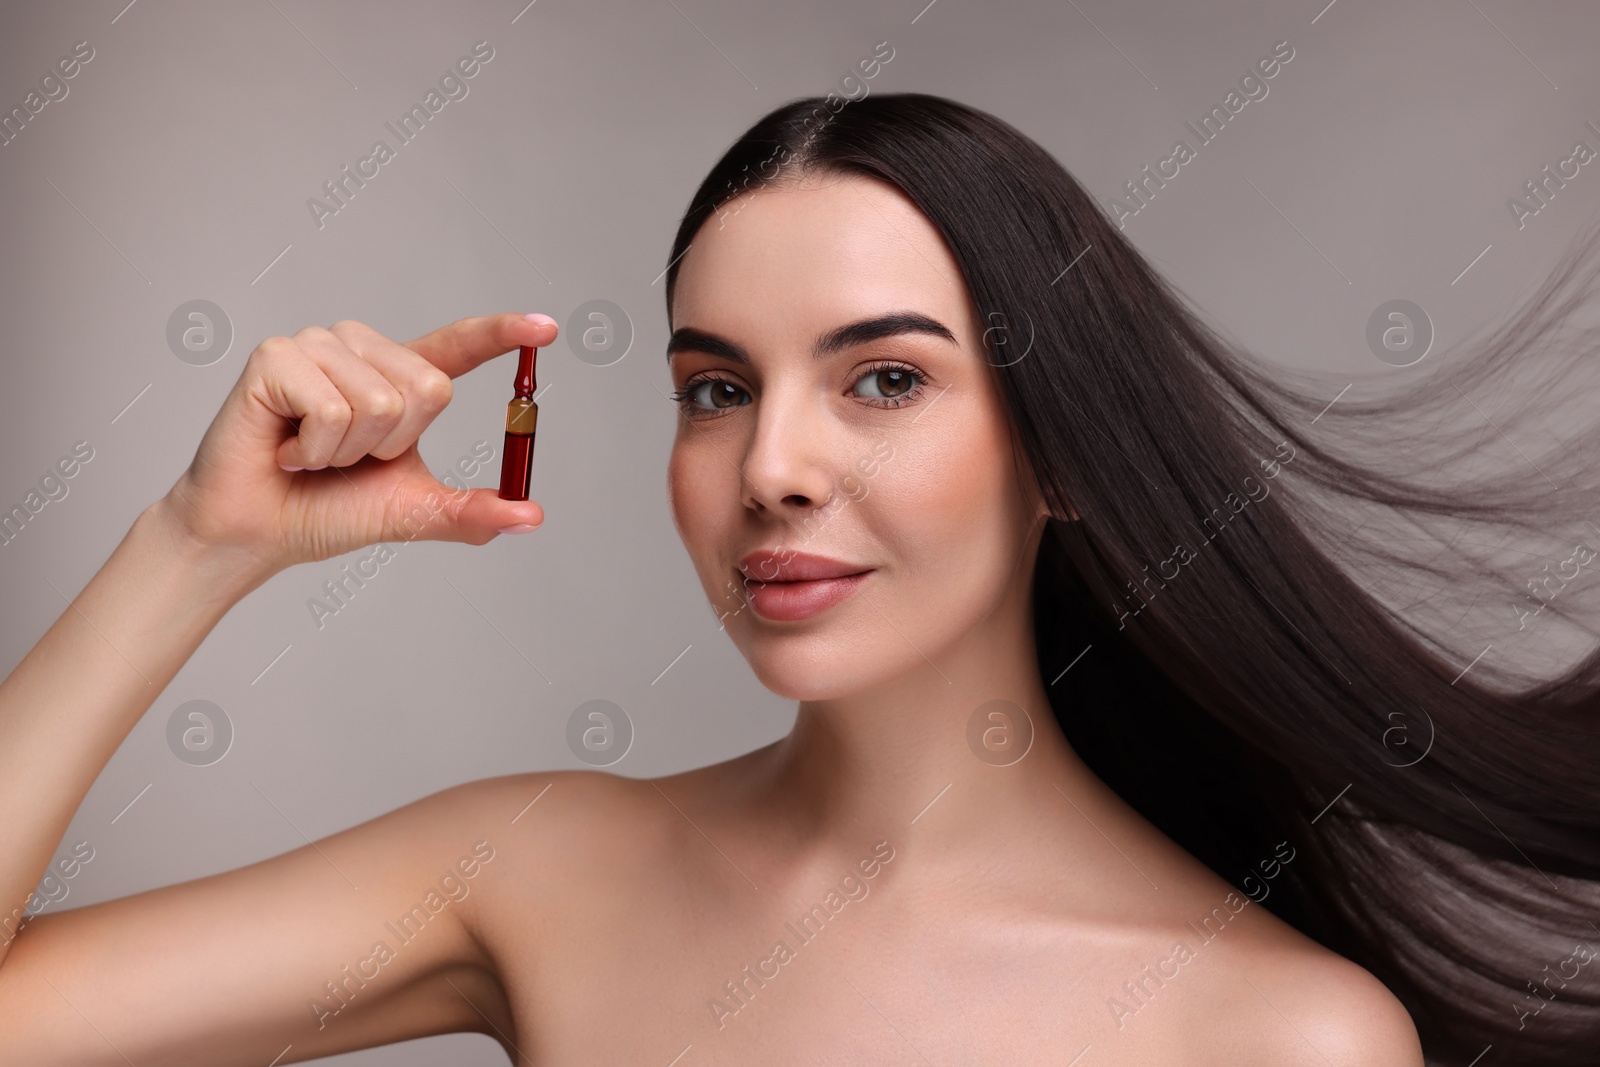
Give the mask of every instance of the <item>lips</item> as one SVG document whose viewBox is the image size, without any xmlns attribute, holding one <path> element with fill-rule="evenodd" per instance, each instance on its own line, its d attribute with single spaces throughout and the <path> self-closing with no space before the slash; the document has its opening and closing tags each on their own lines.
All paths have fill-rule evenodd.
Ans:
<svg viewBox="0 0 1600 1067">
<path fill-rule="evenodd" d="M 745 588 L 755 614 L 771 622 L 792 623 L 813 618 L 849 598 L 867 578 L 873 568 L 820 556 L 777 549 L 754 551 L 739 561 Z"/>
<path fill-rule="evenodd" d="M 805 582 L 841 578 L 865 573 L 873 568 L 861 565 L 805 553 L 793 552 L 781 549 L 758 550 L 747 555 L 739 561 L 740 572 L 750 582 L 765 584 L 779 584 L 791 582 Z"/>
</svg>

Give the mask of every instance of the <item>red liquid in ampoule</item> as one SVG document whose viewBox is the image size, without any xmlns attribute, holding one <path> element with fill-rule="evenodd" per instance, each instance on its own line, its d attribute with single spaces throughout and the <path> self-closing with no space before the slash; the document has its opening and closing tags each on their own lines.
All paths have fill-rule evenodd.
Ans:
<svg viewBox="0 0 1600 1067">
<path fill-rule="evenodd" d="M 510 500 L 528 500 L 531 481 L 531 466 L 538 411 L 537 405 L 532 399 L 535 387 L 534 374 L 534 359 L 537 349 L 531 346 L 521 346 L 514 399 L 508 403 L 499 492 L 500 498 Z"/>
</svg>

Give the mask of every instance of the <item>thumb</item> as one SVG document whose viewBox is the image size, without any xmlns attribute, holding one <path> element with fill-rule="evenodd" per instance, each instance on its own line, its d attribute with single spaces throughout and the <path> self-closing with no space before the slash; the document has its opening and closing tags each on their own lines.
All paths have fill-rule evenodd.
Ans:
<svg viewBox="0 0 1600 1067">
<path fill-rule="evenodd" d="M 397 503 L 389 524 L 397 537 L 408 540 L 420 538 L 430 540 L 451 541 L 482 545 L 504 532 L 517 533 L 539 526 L 544 520 L 543 508 L 535 500 L 513 501 L 500 499 L 497 491 L 488 489 L 453 489 L 436 482 L 433 486 L 421 489 Z"/>
</svg>

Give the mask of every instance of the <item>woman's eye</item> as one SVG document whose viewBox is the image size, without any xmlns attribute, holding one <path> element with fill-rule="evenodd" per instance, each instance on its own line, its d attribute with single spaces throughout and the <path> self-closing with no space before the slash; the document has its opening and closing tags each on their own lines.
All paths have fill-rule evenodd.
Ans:
<svg viewBox="0 0 1600 1067">
<path fill-rule="evenodd" d="M 913 391 L 918 383 L 918 374 L 908 368 L 896 367 L 886 367 L 871 371 L 863 377 L 857 387 L 872 386 L 878 391 L 874 394 L 870 387 L 865 395 L 871 399 L 894 400 L 905 396 Z"/>
<path fill-rule="evenodd" d="M 740 406 L 749 402 L 749 396 L 743 389 L 731 382 L 721 379 L 704 379 L 690 384 L 677 396 L 681 404 L 692 400 L 693 406 L 712 409 L 717 409 Z"/>
<path fill-rule="evenodd" d="M 910 367 L 892 364 L 869 368 L 852 386 L 851 394 L 880 407 L 896 407 L 919 396 L 923 386 L 930 380 L 922 372 Z M 730 408 L 747 405 L 753 401 L 750 393 L 737 383 L 723 378 L 712 377 L 691 380 L 671 397 L 685 413 L 693 417 L 707 416 Z"/>
</svg>

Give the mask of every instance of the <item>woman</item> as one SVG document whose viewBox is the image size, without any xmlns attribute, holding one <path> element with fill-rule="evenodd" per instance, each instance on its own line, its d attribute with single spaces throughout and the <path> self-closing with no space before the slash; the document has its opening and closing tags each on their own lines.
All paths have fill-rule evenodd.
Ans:
<svg viewBox="0 0 1600 1067">
<path fill-rule="evenodd" d="M 1507 1055 L 1519 1063 L 1579 1063 L 1595 1046 L 1595 997 L 1573 981 L 1518 1021 L 1502 1004 L 1523 997 L 1518 921 L 1568 941 L 1586 936 L 1575 897 L 1599 872 L 1591 657 L 1560 686 L 1513 698 L 1464 677 L 1346 574 L 1303 524 L 1339 493 L 1404 514 L 1519 520 L 1513 487 L 1466 501 L 1353 466 L 1311 438 L 1312 404 L 1250 370 L 1191 316 L 1058 163 L 999 119 L 933 96 L 888 93 L 853 102 L 802 100 L 767 114 L 719 160 L 685 213 L 666 273 L 670 370 L 681 414 L 668 472 L 674 520 L 715 611 L 764 686 L 800 704 L 791 734 L 739 759 L 651 781 L 590 772 L 533 772 L 459 785 L 311 845 L 234 871 L 28 921 L 0 963 L 4 1062 L 278 1064 L 445 1031 L 486 1033 L 518 1064 L 802 1062 L 1421 1065 L 1420 1028 L 1434 1056 Z M 480 490 L 443 497 L 414 446 L 462 373 L 520 344 L 550 345 L 553 321 L 509 314 L 462 320 L 402 346 L 351 320 L 261 342 L 173 490 L 146 510 L 96 576 L 0 688 L 4 893 L 24 902 L 92 780 L 153 699 L 231 605 L 280 570 L 386 539 L 421 504 L 438 513 L 424 535 L 476 544 L 540 525 L 543 510 Z M 1422 704 L 1437 737 L 1420 761 L 1394 758 L 1423 726 L 1390 717 Z M 1452 940 L 1439 931 L 1477 902 L 1495 922 Z"/>
</svg>

